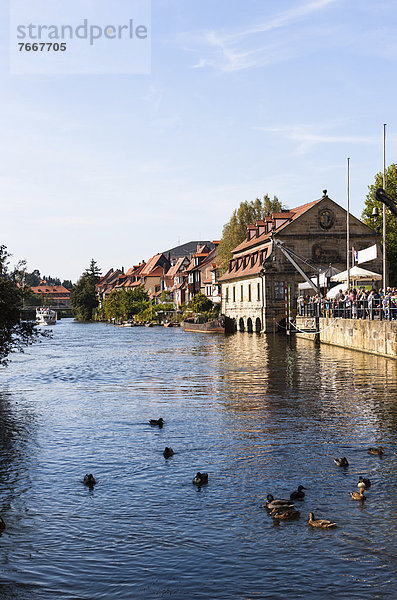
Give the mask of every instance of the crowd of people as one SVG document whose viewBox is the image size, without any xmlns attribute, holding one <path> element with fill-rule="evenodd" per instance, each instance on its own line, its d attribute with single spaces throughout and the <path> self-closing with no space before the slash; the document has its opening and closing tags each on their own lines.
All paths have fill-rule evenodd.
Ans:
<svg viewBox="0 0 397 600">
<path fill-rule="evenodd" d="M 369 290 L 363 287 L 358 289 L 352 288 L 346 291 L 339 290 L 333 299 L 328 298 L 317 294 L 313 296 L 305 296 L 300 294 L 297 300 L 298 315 L 303 316 L 317 316 L 330 317 L 384 319 L 388 320 L 397 318 L 397 288 L 388 287 L 384 289 L 377 290 L 373 288 Z"/>
</svg>

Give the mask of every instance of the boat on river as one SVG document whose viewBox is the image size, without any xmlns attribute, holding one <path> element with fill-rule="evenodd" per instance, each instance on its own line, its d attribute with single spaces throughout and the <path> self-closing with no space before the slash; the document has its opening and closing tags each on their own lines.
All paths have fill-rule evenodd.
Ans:
<svg viewBox="0 0 397 600">
<path fill-rule="evenodd" d="M 182 324 L 184 331 L 189 332 L 221 333 L 225 333 L 225 319 L 222 315 L 216 319 L 205 321 L 200 317 L 191 317 L 184 320 Z"/>
<path fill-rule="evenodd" d="M 36 311 L 36 324 L 39 325 L 55 325 L 56 323 L 57 318 L 56 311 L 52 310 L 48 308 L 37 308 Z"/>
</svg>

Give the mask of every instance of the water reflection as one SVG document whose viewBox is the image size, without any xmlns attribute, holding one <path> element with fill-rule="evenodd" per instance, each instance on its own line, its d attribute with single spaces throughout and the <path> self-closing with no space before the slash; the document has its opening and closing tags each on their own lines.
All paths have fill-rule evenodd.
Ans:
<svg viewBox="0 0 397 600">
<path fill-rule="evenodd" d="M 397 362 L 327 346 L 317 347 L 304 340 L 242 334 L 227 337 L 189 334 L 173 329 L 126 329 L 61 321 L 51 339 L 15 358 L 9 369 L 0 371 L 0 400 L 1 434 L 0 486 L 3 514 L 8 526 L 0 541 L 5 592 L 18 598 L 130 599 L 141 598 L 265 598 L 280 600 L 302 595 L 311 600 L 331 598 L 393 599 L 396 553 L 394 496 L 392 492 L 396 474 Z M 288 496 L 300 483 L 307 488 L 305 499 L 300 503 L 301 520 L 275 525 L 262 506 L 267 493 Z M 311 531 L 307 523 L 309 510 L 339 523 L 336 531 Z M 359 474 L 370 478 L 373 484 L 363 507 L 349 498 L 350 491 L 356 490 Z M 209 484 L 197 489 L 191 480 L 197 472 L 209 472 Z M 99 483 L 91 491 L 82 484 L 83 474 L 92 472 Z M 347 456 L 351 465 L 346 470 L 334 466 L 333 457 Z M 368 446 L 384 445 L 385 457 L 367 455 Z M 163 417 L 163 429 L 149 427 L 148 419 Z M 172 446 L 176 454 L 169 460 L 163 458 L 164 447 Z M 312 579 L 313 568 L 322 580 Z"/>
</svg>

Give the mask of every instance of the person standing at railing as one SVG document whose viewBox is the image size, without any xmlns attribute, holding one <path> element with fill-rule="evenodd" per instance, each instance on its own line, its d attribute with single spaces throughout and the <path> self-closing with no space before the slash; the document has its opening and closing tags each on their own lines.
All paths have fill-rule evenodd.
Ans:
<svg viewBox="0 0 397 600">
<path fill-rule="evenodd" d="M 395 288 L 393 288 L 390 293 L 390 305 L 391 315 L 391 319 L 395 320 L 397 317 L 397 296 Z"/>
<path fill-rule="evenodd" d="M 351 316 L 351 307 L 350 292 L 347 292 L 344 296 L 344 303 L 343 318 L 350 318 Z"/>
<path fill-rule="evenodd" d="M 360 288 L 356 297 L 357 307 L 357 318 L 364 318 L 365 316 L 365 307 L 367 296 L 366 292 L 364 288 Z"/>
<path fill-rule="evenodd" d="M 342 289 L 339 289 L 339 290 L 335 296 L 335 305 L 334 303 L 335 308 L 334 313 L 335 317 L 339 317 L 342 316 L 341 313 L 341 308 L 340 303 L 342 302 L 342 298 L 344 297 Z"/>
<path fill-rule="evenodd" d="M 353 318 L 357 318 L 357 310 L 356 293 L 355 289 L 351 289 L 349 293 L 349 298 L 351 309 L 350 314 L 352 319 Z"/>
<path fill-rule="evenodd" d="M 383 297 L 382 304 L 384 313 L 384 317 L 385 319 L 389 319 L 391 315 L 390 314 L 390 302 L 391 298 L 390 294 L 388 290 L 386 290 L 386 292 Z"/>
<path fill-rule="evenodd" d="M 375 290 L 371 289 L 367 299 L 367 304 L 368 306 L 367 313 L 370 319 L 373 320 L 374 316 L 375 300 Z"/>
<path fill-rule="evenodd" d="M 304 310 L 305 300 L 303 295 L 301 293 L 297 299 L 297 303 L 298 313 L 300 316 L 304 316 L 305 312 Z"/>
</svg>

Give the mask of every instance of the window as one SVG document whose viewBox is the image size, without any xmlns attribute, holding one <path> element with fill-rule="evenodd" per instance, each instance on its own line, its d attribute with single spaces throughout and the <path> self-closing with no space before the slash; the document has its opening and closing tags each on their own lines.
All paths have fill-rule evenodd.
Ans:
<svg viewBox="0 0 397 600">
<path fill-rule="evenodd" d="M 229 289 L 230 288 L 226 287 L 225 292 L 225 301 L 228 302 L 229 298 Z"/>
<path fill-rule="evenodd" d="M 261 299 L 260 288 L 260 284 L 258 281 L 257 286 L 257 300 L 259 301 Z"/>
<path fill-rule="evenodd" d="M 251 302 L 251 284 L 249 284 L 248 287 L 248 301 Z"/>
<path fill-rule="evenodd" d="M 241 285 L 240 290 L 240 301 L 243 302 L 243 285 Z"/>
<path fill-rule="evenodd" d="M 236 300 L 236 289 L 234 285 L 233 287 L 233 301 L 235 304 Z"/>
<path fill-rule="evenodd" d="M 284 282 L 282 281 L 275 281 L 274 284 L 274 290 L 275 300 L 283 300 L 284 298 Z"/>
</svg>

